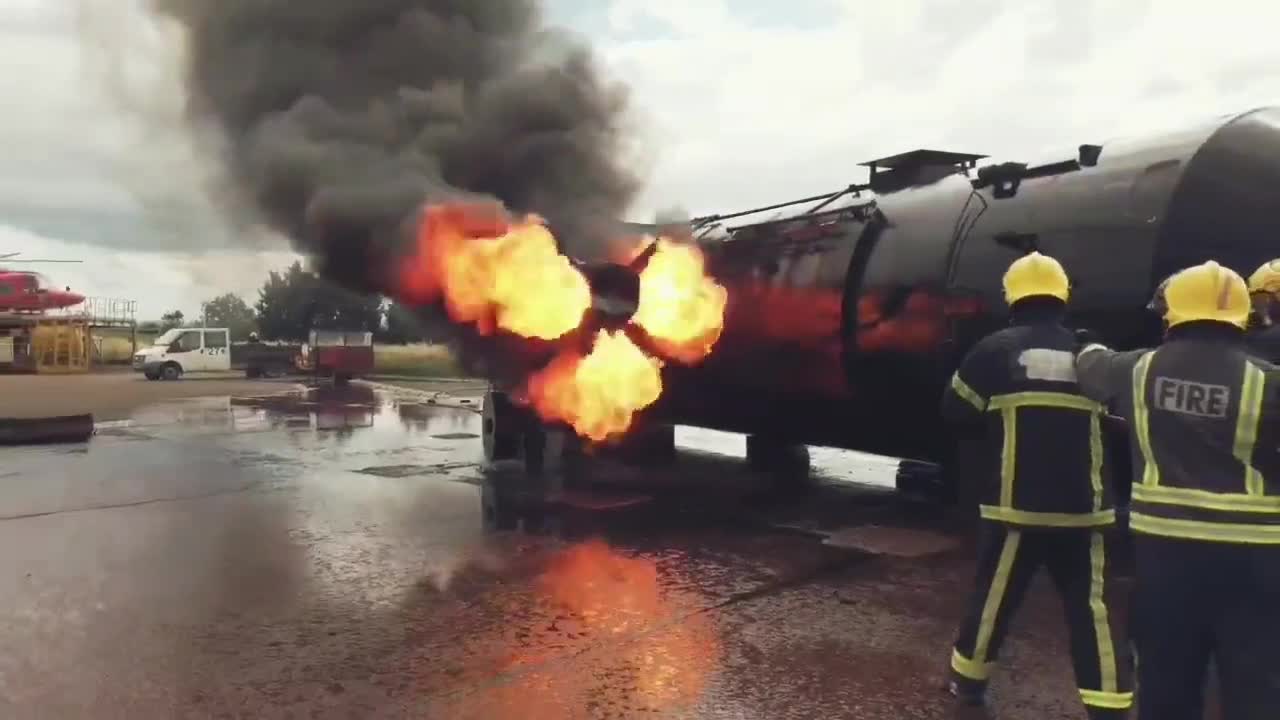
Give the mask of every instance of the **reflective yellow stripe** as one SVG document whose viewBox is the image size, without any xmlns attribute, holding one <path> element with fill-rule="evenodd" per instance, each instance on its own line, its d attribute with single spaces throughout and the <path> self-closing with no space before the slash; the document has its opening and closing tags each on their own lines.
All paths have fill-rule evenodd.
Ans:
<svg viewBox="0 0 1280 720">
<path fill-rule="evenodd" d="M 1192 520 L 1153 517 L 1139 512 L 1132 512 L 1130 518 L 1130 526 L 1133 531 L 1149 534 L 1176 538 L 1217 542 L 1253 544 L 1280 544 L 1280 525 L 1265 525 L 1234 523 L 1216 523 Z"/>
<path fill-rule="evenodd" d="M 963 677 L 979 682 L 987 680 L 990 676 L 994 663 L 978 663 L 961 655 L 958 650 L 953 650 L 951 665 L 954 670 Z"/>
<path fill-rule="evenodd" d="M 955 391 L 957 395 L 963 399 L 979 411 L 986 410 L 986 401 L 966 383 L 961 378 L 958 371 L 952 375 L 951 388 Z"/>
<path fill-rule="evenodd" d="M 1252 465 L 1254 448 L 1257 439 L 1259 419 L 1262 411 L 1263 390 L 1265 383 L 1265 374 L 1251 363 L 1246 362 L 1234 441 L 1234 455 L 1245 467 L 1245 484 L 1249 495 L 1260 496 L 1264 494 L 1264 485 L 1261 473 Z"/>
<path fill-rule="evenodd" d="M 1224 511 L 1267 513 L 1280 513 L 1280 496 L 1249 495 L 1234 493 L 1218 493 L 1195 489 L 1160 486 L 1135 486 L 1132 491 L 1132 500 L 1150 503 L 1174 505 Z"/>
<path fill-rule="evenodd" d="M 1090 420 L 1090 458 L 1091 462 L 1090 473 L 1091 484 L 1093 492 L 1093 509 L 1096 512 L 1102 509 L 1103 498 L 1102 468 L 1103 464 L 1103 453 L 1101 427 L 1101 413 L 1093 413 Z"/>
<path fill-rule="evenodd" d="M 1001 411 L 1003 430 L 1003 435 L 1000 502 L 1002 506 L 1008 507 L 1013 505 L 1013 490 L 1016 468 L 1016 430 L 1017 424 L 1016 409 L 1012 407 L 1007 407 Z"/>
<path fill-rule="evenodd" d="M 1116 709 L 1127 709 L 1132 708 L 1134 693 L 1103 692 L 1081 689 L 1080 694 L 1084 704 L 1095 708 Z"/>
<path fill-rule="evenodd" d="M 995 396 L 991 398 L 987 406 L 989 410 L 1002 410 L 1008 408 L 1031 406 L 1054 407 L 1075 409 L 1092 412 L 1102 412 L 1102 406 L 1098 403 L 1083 396 L 1065 393 L 1047 392 L 1022 392 Z"/>
<path fill-rule="evenodd" d="M 980 505 L 980 517 L 990 520 L 1036 526 L 1053 527 L 1091 527 L 1114 523 L 1114 510 L 1108 510 L 1089 513 L 1056 513 L 1025 511 L 1011 508 L 986 505 Z"/>
<path fill-rule="evenodd" d="M 1104 540 L 1100 532 L 1092 532 L 1091 537 L 1091 570 L 1089 603 L 1093 618 L 1100 668 L 1102 691 L 1106 693 L 1115 693 L 1117 689 L 1117 665 L 1104 596 L 1105 551 Z M 1086 698 L 1086 704 L 1090 704 Z"/>
<path fill-rule="evenodd" d="M 973 662 L 980 664 L 986 663 L 986 655 L 998 612 L 1006 592 L 1011 572 L 1017 553 L 1021 538 L 1021 532 L 1017 530 L 1009 530 L 1004 541 L 996 569 L 984 605 L 975 641 Z"/>
<path fill-rule="evenodd" d="M 1133 397 L 1136 432 L 1144 462 L 1143 484 L 1154 485 L 1159 484 L 1159 474 L 1151 448 L 1149 430 L 1149 411 L 1146 404 L 1145 392 L 1147 375 L 1154 351 L 1144 354 L 1135 366 L 1133 373 Z"/>
</svg>

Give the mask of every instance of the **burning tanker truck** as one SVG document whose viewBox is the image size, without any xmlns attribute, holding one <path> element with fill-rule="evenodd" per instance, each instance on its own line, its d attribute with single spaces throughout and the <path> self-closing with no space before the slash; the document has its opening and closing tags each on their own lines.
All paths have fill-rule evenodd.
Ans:
<svg viewBox="0 0 1280 720">
<path fill-rule="evenodd" d="M 762 469 L 807 469 L 806 444 L 839 447 L 905 458 L 899 483 L 915 480 L 949 451 L 936 409 L 943 388 L 968 347 L 1006 322 L 1000 279 L 1011 260 L 1034 248 L 1061 259 L 1072 279 L 1071 322 L 1094 330 L 1114 347 L 1129 348 L 1159 342 L 1161 322 L 1144 308 L 1157 282 L 1175 270 L 1212 258 L 1243 273 L 1275 255 L 1280 222 L 1274 201 L 1280 182 L 1280 109 L 1265 108 L 1205 122 L 1169 134 L 1081 145 L 1075 155 L 1043 164 L 1005 163 L 977 167 L 983 156 L 922 149 L 869 162 L 869 181 L 826 194 L 738 213 L 698 218 L 678 226 L 630 226 L 634 240 L 610 262 L 585 264 L 561 254 L 550 231 L 535 218 L 513 219 L 475 205 L 434 205 L 422 212 L 415 255 L 403 260 L 398 295 L 409 302 L 444 302 L 451 319 L 473 325 L 490 345 L 485 355 L 516 359 L 485 402 L 484 447 L 490 460 L 521 457 L 536 467 L 547 427 L 569 428 L 589 445 L 644 436 L 653 457 L 669 454 L 674 423 L 746 433 L 749 464 Z"/>
</svg>

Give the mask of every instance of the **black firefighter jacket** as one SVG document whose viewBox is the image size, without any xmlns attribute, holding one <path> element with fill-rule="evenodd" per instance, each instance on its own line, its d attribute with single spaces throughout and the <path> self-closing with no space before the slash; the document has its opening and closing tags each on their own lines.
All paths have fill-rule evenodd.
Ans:
<svg viewBox="0 0 1280 720">
<path fill-rule="evenodd" d="M 1253 355 L 1274 364 L 1280 363 L 1280 325 L 1274 325 L 1254 330 L 1248 335 L 1247 343 Z"/>
<path fill-rule="evenodd" d="M 964 359 L 943 396 L 942 416 L 953 423 L 978 423 L 978 447 L 965 451 L 979 487 L 980 516 L 987 520 L 1029 527 L 1099 527 L 1114 522 L 1114 508 L 1104 458 L 1101 421 L 1105 408 L 1082 394 L 1076 382 L 1075 355 L 1078 345 L 1073 332 L 1061 325 L 1062 306 L 1023 303 L 1015 307 L 1010 326 L 979 341 Z"/>
<path fill-rule="evenodd" d="M 1280 544 L 1280 368 L 1252 355 L 1240 332 L 1210 323 L 1193 323 L 1171 329 L 1160 348 L 1119 353 L 1094 344 L 1083 349 L 1077 359 L 1081 389 L 1098 402 L 1113 402 L 1130 426 L 1134 474 L 1130 526 L 1133 532 L 1192 540 L 1260 544 Z"/>
</svg>

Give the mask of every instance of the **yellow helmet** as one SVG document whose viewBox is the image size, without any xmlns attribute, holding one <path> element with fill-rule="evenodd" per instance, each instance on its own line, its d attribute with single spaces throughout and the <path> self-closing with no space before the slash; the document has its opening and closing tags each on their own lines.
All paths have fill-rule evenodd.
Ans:
<svg viewBox="0 0 1280 720">
<path fill-rule="evenodd" d="M 1280 295 L 1280 258 L 1263 263 L 1248 279 L 1248 289 L 1250 293 L 1265 293 L 1275 295 Z"/>
<path fill-rule="evenodd" d="M 1069 296 L 1069 280 L 1062 266 L 1057 260 L 1037 252 L 1033 252 L 1016 260 L 1010 265 L 1003 278 L 1003 284 L 1006 302 L 1012 304 L 1029 296 L 1052 296 L 1065 302 Z"/>
<path fill-rule="evenodd" d="M 1238 273 L 1213 261 L 1185 269 L 1170 277 L 1164 290 L 1165 318 L 1169 327 L 1192 321 L 1214 321 L 1232 324 L 1242 329 L 1246 328 L 1251 307 L 1251 302 L 1245 281 Z"/>
</svg>

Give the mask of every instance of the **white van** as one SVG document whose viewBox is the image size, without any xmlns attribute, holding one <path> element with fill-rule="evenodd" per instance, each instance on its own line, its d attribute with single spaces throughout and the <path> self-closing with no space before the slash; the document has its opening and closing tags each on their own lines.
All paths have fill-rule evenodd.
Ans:
<svg viewBox="0 0 1280 720">
<path fill-rule="evenodd" d="M 157 337 L 152 346 L 139 351 L 133 358 L 133 369 L 142 373 L 150 380 L 164 379 L 173 381 L 188 372 L 230 371 L 231 367 L 229 333 L 228 328 L 174 328 Z"/>
</svg>

